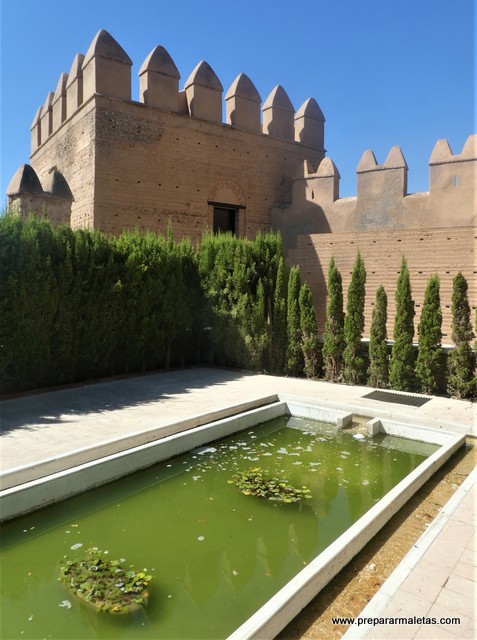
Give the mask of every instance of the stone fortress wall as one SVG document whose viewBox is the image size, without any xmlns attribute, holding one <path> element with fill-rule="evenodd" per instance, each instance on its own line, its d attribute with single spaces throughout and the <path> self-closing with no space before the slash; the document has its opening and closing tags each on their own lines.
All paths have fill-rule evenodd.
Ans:
<svg viewBox="0 0 477 640">
<path fill-rule="evenodd" d="M 451 343 L 450 314 L 452 278 L 460 269 L 468 280 L 471 306 L 477 305 L 476 213 L 477 209 L 477 136 L 470 136 L 460 154 L 453 154 L 446 140 L 438 140 L 430 158 L 430 184 L 428 193 L 407 194 L 407 164 L 399 147 L 393 147 L 381 166 L 370 149 L 365 152 L 357 168 L 357 196 L 349 198 L 339 198 L 339 171 L 324 149 L 324 117 L 317 102 L 311 97 L 296 112 L 284 89 L 277 84 L 263 104 L 257 90 L 247 75 L 240 73 L 225 94 L 225 123 L 223 119 L 223 86 L 208 62 L 200 62 L 179 91 L 180 74 L 168 52 L 161 45 L 154 48 L 139 69 L 139 101 L 131 100 L 131 59 L 108 32 L 100 30 L 85 55 L 76 54 L 69 73 L 61 73 L 55 92 L 50 92 L 36 114 L 31 127 L 31 161 L 18 169 L 8 188 L 9 204 L 23 213 L 47 211 L 53 222 L 117 233 L 129 227 L 164 232 L 170 221 L 176 238 L 188 236 L 197 242 L 205 228 L 214 228 L 218 215 L 225 215 L 231 230 L 244 238 L 272 228 L 282 232 L 289 262 L 299 264 L 314 293 L 320 333 L 324 326 L 327 269 L 332 254 L 342 272 L 345 294 L 357 248 L 362 252 L 368 273 L 365 336 L 368 332 L 376 288 L 384 283 L 389 299 L 389 334 L 392 338 L 395 286 L 402 254 L 408 258 L 416 308 L 416 328 L 428 277 L 435 272 L 441 277 L 444 343 Z"/>
<path fill-rule="evenodd" d="M 316 306 L 319 331 L 323 331 L 325 320 L 327 271 L 332 254 L 342 274 L 345 298 L 357 249 L 361 252 L 367 269 L 366 336 L 369 332 L 376 290 L 382 283 L 388 295 L 388 336 L 392 337 L 395 306 L 394 294 L 402 256 L 408 261 L 416 309 L 416 333 L 428 278 L 436 272 L 440 277 L 443 318 L 443 344 L 451 344 L 451 313 L 452 279 L 459 270 L 463 273 L 469 283 L 469 300 L 474 310 L 477 303 L 477 135 L 470 135 L 460 154 L 453 154 L 447 141 L 443 138 L 436 143 L 429 160 L 430 182 L 428 193 L 407 194 L 407 165 L 399 146 L 392 147 L 383 165 L 378 164 L 372 150 L 365 151 L 357 167 L 357 196 L 339 199 L 339 170 L 328 156 L 315 168 L 305 161 L 294 181 L 292 204 L 273 209 L 271 224 L 282 232 L 290 261 L 301 266 L 303 275 L 313 291 Z"/>
<path fill-rule="evenodd" d="M 225 124 L 222 120 L 223 86 L 208 63 L 201 61 L 187 79 L 183 91 L 178 90 L 180 75 L 171 57 L 163 47 L 154 48 L 140 68 L 140 102 L 131 101 L 131 60 L 119 44 L 105 31 L 101 29 L 85 55 L 76 55 L 69 74 L 61 73 L 56 92 L 50 92 L 35 116 L 31 129 L 32 143 L 31 166 L 21 168 L 8 190 L 10 203 L 22 207 L 27 181 L 24 172 L 36 173 L 38 207 L 42 206 L 41 185 L 50 202 L 56 193 L 47 189 L 52 177 L 61 174 L 71 191 L 71 200 L 64 208 L 63 220 L 75 227 L 85 226 L 116 234 L 126 228 L 152 229 L 164 232 L 170 220 L 177 237 L 188 235 L 197 241 L 206 227 L 213 227 L 214 207 L 223 205 L 235 215 L 235 233 L 253 238 L 257 231 L 270 229 L 271 208 L 274 204 L 291 201 L 293 175 L 304 160 L 319 162 L 324 156 L 324 117 L 316 101 L 309 98 L 296 113 L 283 87 L 276 86 L 261 106 L 261 98 L 251 80 L 241 72 L 225 95 Z"/>
</svg>

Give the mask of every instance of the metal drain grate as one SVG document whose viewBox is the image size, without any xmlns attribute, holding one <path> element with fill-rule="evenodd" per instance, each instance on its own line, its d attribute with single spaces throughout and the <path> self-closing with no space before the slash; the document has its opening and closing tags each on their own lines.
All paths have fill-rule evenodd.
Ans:
<svg viewBox="0 0 477 640">
<path fill-rule="evenodd" d="M 363 398 L 406 405 L 411 406 L 420 407 L 430 400 L 430 398 L 426 398 L 414 396 L 410 396 L 386 391 L 376 390 L 363 396 Z"/>
</svg>

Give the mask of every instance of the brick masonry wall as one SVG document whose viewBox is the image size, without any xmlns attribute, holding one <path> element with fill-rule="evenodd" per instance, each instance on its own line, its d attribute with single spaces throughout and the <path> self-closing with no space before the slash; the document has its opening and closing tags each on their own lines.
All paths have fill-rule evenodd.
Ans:
<svg viewBox="0 0 477 640">
<path fill-rule="evenodd" d="M 199 239 L 204 229 L 212 225 L 212 208 L 207 202 L 216 199 L 217 187 L 225 181 L 233 182 L 243 194 L 245 207 L 239 214 L 244 217 L 242 228 L 248 237 L 254 237 L 256 232 L 270 229 L 272 205 L 291 201 L 292 177 L 305 158 L 315 161 L 323 154 L 295 142 L 288 142 L 183 115 L 161 111 L 136 103 L 124 102 L 102 96 L 95 96 L 97 136 L 95 142 L 95 226 L 106 232 L 116 233 L 125 228 L 153 229 L 164 232 L 170 219 L 177 238 L 187 235 L 194 240 Z"/>
<path fill-rule="evenodd" d="M 443 344 L 451 344 L 451 311 L 452 279 L 461 270 L 469 283 L 469 301 L 472 309 L 471 316 L 472 324 L 477 303 L 477 286 L 476 229 L 472 227 L 375 231 L 362 233 L 342 233 L 303 235 L 298 237 L 296 248 L 289 251 L 289 262 L 301 265 L 302 279 L 308 282 L 314 294 L 319 332 L 323 333 L 326 304 L 326 284 L 329 262 L 333 254 L 342 275 L 345 302 L 357 249 L 361 251 L 367 271 L 366 296 L 366 324 L 364 336 L 368 337 L 376 291 L 380 284 L 384 285 L 388 298 L 388 337 L 392 340 L 395 308 L 395 291 L 402 255 L 407 258 L 416 313 L 415 320 L 415 342 L 418 338 L 417 329 L 427 282 L 431 274 L 438 273 L 441 283 L 441 303 L 443 315 Z"/>
<path fill-rule="evenodd" d="M 32 155 L 30 161 L 38 176 L 42 185 L 46 182 L 48 175 L 52 169 L 56 168 L 62 173 L 70 188 L 74 198 L 71 210 L 71 227 L 76 228 L 92 228 L 94 224 L 94 163 L 95 115 L 93 109 L 93 101 L 89 100 L 67 121 L 39 148 Z"/>
</svg>

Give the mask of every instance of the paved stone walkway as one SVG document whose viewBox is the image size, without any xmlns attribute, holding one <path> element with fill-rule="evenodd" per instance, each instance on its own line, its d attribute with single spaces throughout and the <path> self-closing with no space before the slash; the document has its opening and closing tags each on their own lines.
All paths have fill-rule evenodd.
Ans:
<svg viewBox="0 0 477 640">
<path fill-rule="evenodd" d="M 344 636 L 344 640 L 438 640 L 477 639 L 477 626 L 475 605 L 477 592 L 476 516 L 475 512 L 477 469 L 475 469 L 454 495 L 384 584 L 360 615 L 360 619 L 414 618 L 415 622 L 411 624 L 365 624 L 352 626 Z M 419 618 L 436 619 L 435 624 L 418 620 Z M 458 618 L 459 622 L 450 623 L 450 618 Z"/>
<path fill-rule="evenodd" d="M 94 450 L 106 442 L 120 440 L 152 430 L 167 432 L 168 425 L 175 423 L 175 429 L 190 428 L 190 417 L 224 410 L 228 407 L 268 396 L 301 396 L 336 407 L 348 406 L 355 414 L 378 417 L 391 417 L 408 422 L 430 422 L 434 427 L 475 436 L 477 432 L 475 408 L 471 403 L 443 398 L 432 398 L 421 407 L 408 406 L 363 398 L 370 388 L 252 374 L 248 372 L 197 368 L 147 375 L 23 396 L 0 402 L 1 429 L 0 434 L 0 473 L 66 455 L 73 450 L 87 449 L 94 460 Z M 423 536 L 393 575 L 377 595 L 374 604 L 388 616 L 461 616 L 461 626 L 415 625 L 411 627 L 388 626 L 363 629 L 369 635 L 349 636 L 386 639 L 390 638 L 475 638 L 475 611 L 473 607 L 475 592 L 475 491 L 473 487 L 474 472 L 424 535 L 434 535 L 431 545 Z M 354 627 L 347 633 L 356 633 L 358 628 Z"/>
</svg>

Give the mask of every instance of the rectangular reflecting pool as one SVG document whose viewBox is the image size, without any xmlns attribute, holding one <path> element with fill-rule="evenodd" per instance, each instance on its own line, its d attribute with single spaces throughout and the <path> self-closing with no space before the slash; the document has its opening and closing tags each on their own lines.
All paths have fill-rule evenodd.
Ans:
<svg viewBox="0 0 477 640">
<path fill-rule="evenodd" d="M 371 436 L 339 430 L 331 424 L 285 415 L 223 439 L 207 443 L 148 468 L 2 525 L 1 580 L 2 611 L 0 633 L 3 639 L 31 638 L 74 639 L 105 638 L 204 639 L 227 638 L 251 617 L 391 491 L 439 449 L 439 444 L 421 442 L 382 433 Z M 79 601 L 57 579 L 62 556 L 78 559 L 92 546 L 108 551 L 109 556 L 148 570 L 152 577 L 148 607 L 126 617 L 100 614 Z M 230 480 L 236 472 L 259 467 L 296 486 L 308 486 L 312 499 L 287 505 L 244 494 Z"/>
</svg>

